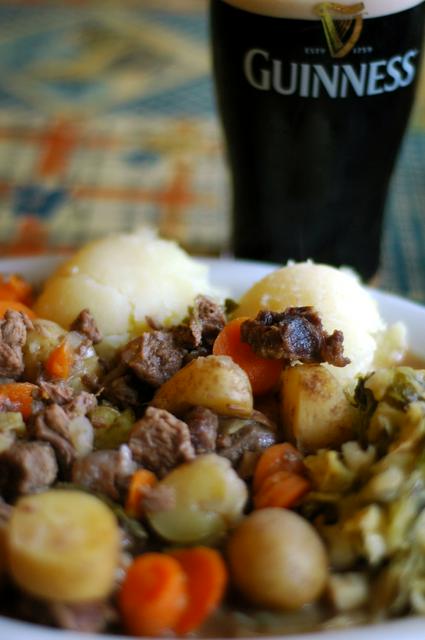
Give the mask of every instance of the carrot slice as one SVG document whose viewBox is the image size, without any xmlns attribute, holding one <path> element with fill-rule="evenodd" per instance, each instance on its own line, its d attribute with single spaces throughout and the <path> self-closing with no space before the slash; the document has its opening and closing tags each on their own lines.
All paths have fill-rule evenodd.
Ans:
<svg viewBox="0 0 425 640">
<path fill-rule="evenodd" d="M 177 560 L 169 555 L 157 553 L 147 553 L 136 558 L 130 566 L 118 595 L 118 603 L 125 626 L 130 634 L 141 636 L 161 636 L 173 630 L 186 605 L 188 599 L 185 574 L 181 566 Z"/>
<path fill-rule="evenodd" d="M 45 370 L 52 378 L 65 379 L 70 376 L 73 360 L 72 353 L 68 345 L 64 339 L 55 349 L 53 349 L 45 363 Z"/>
<path fill-rule="evenodd" d="M 207 547 L 202 546 L 191 548 L 177 549 L 170 552 L 182 567 L 187 579 L 188 599 L 186 606 L 174 629 L 179 634 L 184 634 L 198 629 L 207 617 L 215 610 L 222 600 L 227 584 L 228 578 L 226 566 L 220 553 L 214 549 Z"/>
<path fill-rule="evenodd" d="M 14 300 L 0 300 L 0 319 L 3 318 L 7 310 L 11 309 L 16 311 L 25 313 L 29 318 L 36 318 L 35 313 L 28 307 L 22 303 L 18 301 Z"/>
<path fill-rule="evenodd" d="M 143 498 L 148 492 L 158 481 L 156 475 L 152 472 L 146 469 L 138 469 L 132 476 L 130 482 L 125 505 L 125 510 L 128 515 L 135 518 L 141 518 L 143 515 Z"/>
<path fill-rule="evenodd" d="M 279 379 L 283 366 L 280 360 L 261 358 L 255 354 L 250 345 L 241 341 L 241 324 L 249 318 L 242 317 L 233 320 L 226 324 L 215 340 L 213 347 L 213 355 L 228 355 L 248 374 L 254 395 L 261 395 L 271 391 L 276 385 Z"/>
<path fill-rule="evenodd" d="M 21 412 L 24 419 L 29 418 L 32 412 L 33 406 L 33 393 L 35 389 L 37 389 L 36 385 L 25 382 L 18 382 L 16 383 L 8 383 L 0 385 L 0 398 L 3 397 L 10 401 L 13 406 L 16 407 L 16 410 Z"/>
<path fill-rule="evenodd" d="M 0 274 L 0 300 L 12 300 L 20 302 L 30 307 L 32 303 L 32 286 L 25 280 L 21 277 L 15 274 L 8 277 L 6 277 Z"/>
<path fill-rule="evenodd" d="M 277 471 L 288 471 L 301 474 L 305 471 L 302 454 L 290 443 L 280 443 L 271 446 L 264 450 L 257 463 L 254 474 L 253 483 L 254 492 L 256 492 L 267 476 L 273 474 Z"/>
<path fill-rule="evenodd" d="M 270 507 L 291 508 L 311 489 L 311 485 L 308 479 L 299 474 L 288 471 L 278 471 L 273 474 L 268 476 L 254 495 L 253 499 L 255 508 L 258 509 Z"/>
</svg>

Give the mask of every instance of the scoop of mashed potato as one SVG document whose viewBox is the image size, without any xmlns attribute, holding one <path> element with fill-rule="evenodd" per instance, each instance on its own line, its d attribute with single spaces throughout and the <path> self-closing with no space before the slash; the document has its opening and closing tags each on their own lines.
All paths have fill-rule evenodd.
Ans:
<svg viewBox="0 0 425 640">
<path fill-rule="evenodd" d="M 152 229 L 146 228 L 134 233 L 109 236 L 87 244 L 60 267 L 47 281 L 34 307 L 36 315 L 55 321 L 66 329 L 83 308 L 89 308 L 106 340 L 119 345 L 130 336 L 137 335 L 147 328 L 147 319 L 166 327 L 183 320 L 196 295 L 201 293 L 219 299 L 219 294 L 209 282 L 207 267 L 194 260 L 174 242 L 159 238 Z"/>
<path fill-rule="evenodd" d="M 357 276 L 353 272 L 307 261 L 303 263 L 292 263 L 268 275 L 254 285 L 243 295 L 234 316 L 255 316 L 260 309 L 269 309 L 275 311 L 281 311 L 290 306 L 312 306 L 317 310 L 328 334 L 339 328 L 344 334 L 344 354 L 351 360 L 350 364 L 343 368 L 327 365 L 335 376 L 344 384 L 352 381 L 356 375 L 368 373 L 378 361 L 381 367 L 384 361 L 388 366 L 401 358 L 406 349 L 406 332 L 402 324 L 387 328 L 380 314 L 376 303 L 369 293 L 361 284 Z"/>
</svg>

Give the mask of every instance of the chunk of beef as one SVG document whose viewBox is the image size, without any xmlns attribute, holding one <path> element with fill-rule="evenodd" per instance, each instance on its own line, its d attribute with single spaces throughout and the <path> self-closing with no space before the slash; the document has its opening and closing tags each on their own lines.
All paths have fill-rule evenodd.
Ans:
<svg viewBox="0 0 425 640">
<path fill-rule="evenodd" d="M 54 451 L 48 443 L 36 442 L 23 442 L 15 442 L 10 448 L 0 453 L 0 494 L 7 500 L 12 501 L 20 495 L 28 494 L 49 486 L 55 481 L 58 470 Z"/>
<path fill-rule="evenodd" d="M 71 476 L 73 482 L 86 488 L 94 492 L 101 493 L 118 502 L 127 487 L 130 477 L 138 467 L 133 460 L 129 446 L 123 445 L 117 450 L 101 450 L 93 452 L 74 462 Z"/>
<path fill-rule="evenodd" d="M 29 318 L 23 313 L 12 310 L 7 310 L 5 314 L 4 319 L 0 321 L 0 376 L 6 376 L 15 379 L 19 378 L 22 374 L 24 370 L 24 364 L 22 348 L 25 344 L 27 336 L 27 330 L 32 328 L 32 324 Z"/>
<path fill-rule="evenodd" d="M 195 451 L 191 441 L 189 429 L 186 423 L 178 419 L 168 411 L 152 407 L 148 407 L 143 418 L 136 422 L 133 428 L 129 443 L 134 459 L 148 469 L 156 473 L 159 477 L 163 477 L 173 468 L 179 464 L 194 459 Z"/>
<path fill-rule="evenodd" d="M 215 340 L 218 334 L 223 328 L 226 322 L 224 310 L 222 306 L 206 296 L 201 295 L 196 297 L 194 306 L 189 323 L 193 333 L 200 335 L 201 339 L 195 346 L 202 344 L 211 346 Z"/>
<path fill-rule="evenodd" d="M 25 344 L 27 336 L 27 331 L 33 329 L 33 325 L 29 317 L 24 313 L 10 309 L 7 310 L 3 319 L 0 324 L 1 336 L 3 340 L 12 346 L 22 346 Z"/>
<path fill-rule="evenodd" d="M 1 395 L 1 384 L 0 386 L 0 412 L 15 412 L 19 411 L 19 404 L 10 400 L 10 399 L 3 395 Z"/>
<path fill-rule="evenodd" d="M 57 628 L 89 633 L 99 633 L 106 630 L 108 626 L 116 621 L 117 614 L 108 602 L 103 600 L 75 603 L 51 602 L 39 599 L 17 590 L 10 595 L 11 605 L 5 612 L 21 620 L 47 626 L 52 626 Z"/>
<path fill-rule="evenodd" d="M 134 376 L 131 373 L 107 380 L 102 390 L 102 395 L 115 404 L 123 408 L 140 406 L 141 400 Z"/>
<path fill-rule="evenodd" d="M 61 470 L 66 476 L 76 456 L 75 448 L 71 441 L 70 433 L 68 427 L 70 419 L 63 407 L 57 404 L 52 404 L 45 407 L 44 410 L 35 415 L 28 425 L 28 429 L 31 436 L 39 440 L 48 442 L 54 449 Z"/>
<path fill-rule="evenodd" d="M 187 358 L 187 353 L 195 349 L 197 342 L 198 337 L 192 333 L 192 331 L 188 324 L 182 323 L 171 328 L 169 332 L 172 336 L 173 342 L 178 347 L 184 350 Z"/>
<path fill-rule="evenodd" d="M 143 381 L 154 387 L 159 387 L 181 368 L 186 351 L 180 347 L 175 345 L 172 333 L 165 331 L 153 331 L 144 333 L 130 342 L 121 353 L 121 360 L 130 367 L 133 372 Z"/>
<path fill-rule="evenodd" d="M 188 426 L 192 443 L 197 455 L 213 452 L 215 452 L 218 427 L 219 423 L 218 416 L 207 408 L 199 406 L 191 408 L 188 413 L 184 416 L 184 420 Z"/>
<path fill-rule="evenodd" d="M 281 420 L 281 411 L 280 402 L 278 397 L 275 393 L 270 393 L 265 395 L 259 396 L 255 399 L 255 406 L 258 411 L 262 415 L 264 419 L 268 420 L 270 428 L 277 430 Z"/>
<path fill-rule="evenodd" d="M 51 624 L 62 629 L 72 630 L 89 633 L 99 633 L 106 630 L 108 626 L 117 619 L 117 614 L 112 607 L 107 601 L 90 601 L 92 602 L 70 603 L 47 603 L 50 611 Z"/>
<path fill-rule="evenodd" d="M 276 432 L 254 420 L 229 419 L 221 419 L 219 433 L 217 439 L 217 453 L 229 459 L 234 466 L 237 466 L 245 452 L 260 452 L 276 443 L 277 439 Z"/>
<path fill-rule="evenodd" d="M 183 366 L 187 364 L 193 360 L 199 357 L 205 357 L 212 354 L 212 349 L 207 347 L 202 347 L 202 346 L 188 352 L 185 357 L 184 359 Z"/>
<path fill-rule="evenodd" d="M 226 321 L 223 307 L 208 297 L 200 295 L 195 298 L 193 309 L 191 309 L 188 323 L 179 325 L 172 330 L 177 344 L 190 351 L 202 347 L 207 351 L 207 354 L 211 353 L 211 348 L 214 341 L 218 334 L 224 326 Z"/>
<path fill-rule="evenodd" d="M 330 336 L 324 329 L 319 315 L 310 306 L 305 307 L 290 307 L 281 313 L 269 311 L 260 311 L 254 320 L 247 320 L 241 324 L 241 339 L 250 345 L 256 354 L 265 358 L 281 359 L 288 364 L 297 361 L 304 363 L 315 363 L 328 362 L 334 366 L 343 367 L 351 361 L 343 356 L 343 335 L 341 331 L 335 330 Z"/>
<path fill-rule="evenodd" d="M 73 398 L 70 401 L 63 405 L 65 412 L 71 420 L 72 418 L 79 416 L 84 416 L 90 411 L 95 408 L 97 404 L 97 400 L 95 395 L 86 391 L 82 391 Z"/>
<path fill-rule="evenodd" d="M 94 318 L 88 309 L 83 309 L 76 318 L 73 322 L 70 327 L 71 330 L 76 331 L 84 335 L 94 344 L 99 343 L 102 339 L 102 335 L 100 331 L 97 326 L 96 322 Z"/>
<path fill-rule="evenodd" d="M 42 380 L 39 382 L 40 394 L 42 399 L 59 405 L 63 405 L 68 402 L 71 401 L 74 395 L 74 389 L 62 381 L 58 382 L 50 382 Z"/>
</svg>

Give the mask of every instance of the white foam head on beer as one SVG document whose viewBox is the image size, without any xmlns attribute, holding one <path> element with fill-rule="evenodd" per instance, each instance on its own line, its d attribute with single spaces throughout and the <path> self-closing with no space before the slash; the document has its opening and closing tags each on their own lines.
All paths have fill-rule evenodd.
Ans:
<svg viewBox="0 0 425 640">
<path fill-rule="evenodd" d="M 319 19 L 313 8 L 321 2 L 308 0 L 223 0 L 228 4 L 240 9 L 254 13 L 274 17 L 294 19 L 316 20 Z M 420 4 L 422 0 L 364 0 L 365 9 L 363 15 L 364 18 L 373 18 L 397 13 L 408 9 Z M 349 1 L 344 0 L 336 2 L 338 5 L 347 6 L 357 4 L 353 0 Z"/>
</svg>

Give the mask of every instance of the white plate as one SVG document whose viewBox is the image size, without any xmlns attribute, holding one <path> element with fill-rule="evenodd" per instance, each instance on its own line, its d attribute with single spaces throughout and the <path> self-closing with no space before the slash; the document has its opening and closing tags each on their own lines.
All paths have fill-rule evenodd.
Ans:
<svg viewBox="0 0 425 640">
<path fill-rule="evenodd" d="M 378 625 L 335 631 L 326 631 L 282 636 L 283 640 L 421 640 L 425 633 L 425 619 L 412 617 Z M 408 328 L 411 351 L 420 358 L 425 358 L 425 342 L 424 338 L 425 316 L 425 308 L 417 304 L 383 292 L 372 290 L 372 294 L 377 301 L 384 319 L 391 323 L 402 319 Z M 274 266 L 245 261 L 221 260 L 208 259 L 202 261 L 210 266 L 213 283 L 231 290 L 232 295 L 237 298 L 252 284 L 272 270 Z M 96 635 L 62 631 L 14 621 L 0 616 L 0 640 L 128 640 L 128 636 Z M 0 273 L 20 273 L 33 282 L 41 282 L 62 259 L 57 257 L 43 257 L 22 259 L 0 260 Z"/>
</svg>

